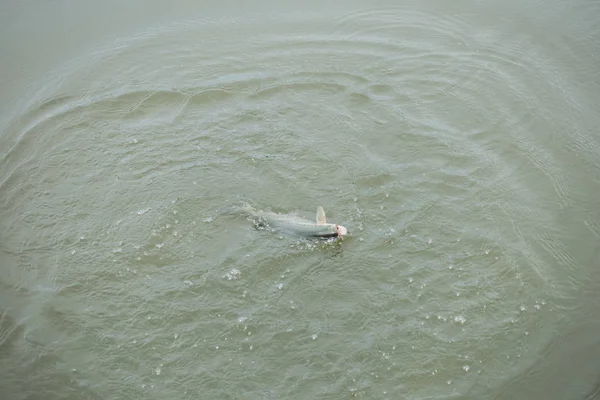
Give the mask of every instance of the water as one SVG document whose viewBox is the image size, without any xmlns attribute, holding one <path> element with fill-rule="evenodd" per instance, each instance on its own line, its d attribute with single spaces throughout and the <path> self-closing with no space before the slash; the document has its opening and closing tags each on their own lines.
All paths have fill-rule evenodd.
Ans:
<svg viewBox="0 0 600 400">
<path fill-rule="evenodd" d="M 46 4 L 7 2 L 2 11 L 0 122 L 0 255 L 1 263 L 0 371 L 2 398 L 185 398 L 595 399 L 600 396 L 599 242 L 600 142 L 598 135 L 600 8 L 597 2 L 407 2 L 400 4 L 363 2 L 294 6 L 265 1 L 252 6 L 241 3 L 131 2 L 126 5 L 65 0 Z M 353 235 L 341 243 L 317 243 L 257 230 L 241 217 L 217 217 L 218 208 L 248 200 L 266 209 L 313 217 L 318 205 L 325 207 L 329 221 L 347 225 Z"/>
</svg>

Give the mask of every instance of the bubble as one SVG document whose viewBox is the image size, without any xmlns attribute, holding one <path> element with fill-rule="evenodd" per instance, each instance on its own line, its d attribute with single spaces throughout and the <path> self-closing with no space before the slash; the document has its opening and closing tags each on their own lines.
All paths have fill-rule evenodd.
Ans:
<svg viewBox="0 0 600 400">
<path fill-rule="evenodd" d="M 155 372 L 157 376 L 161 374 L 161 368 L 159 367 L 158 366 L 155 370 Z"/>
<path fill-rule="evenodd" d="M 234 280 L 239 278 L 241 274 L 241 273 L 238 269 L 234 268 L 230 270 L 231 271 L 224 275 L 223 278 L 227 278 L 229 280 Z M 245 293 L 244 294 L 245 296 Z"/>
<path fill-rule="evenodd" d="M 454 321 L 458 323 L 463 324 L 467 321 L 466 320 L 463 316 L 456 316 L 454 319 Z"/>
<path fill-rule="evenodd" d="M 471 367 L 469 365 L 465 365 L 461 368 L 466 372 L 467 372 L 469 371 Z"/>
<path fill-rule="evenodd" d="M 311 338 L 312 338 L 313 341 L 317 339 L 319 337 L 315 334 L 313 334 Z"/>
<path fill-rule="evenodd" d="M 277 285 L 277 289 L 279 290 L 283 289 L 283 285 L 284 284 L 280 283 L 278 284 Z"/>
</svg>

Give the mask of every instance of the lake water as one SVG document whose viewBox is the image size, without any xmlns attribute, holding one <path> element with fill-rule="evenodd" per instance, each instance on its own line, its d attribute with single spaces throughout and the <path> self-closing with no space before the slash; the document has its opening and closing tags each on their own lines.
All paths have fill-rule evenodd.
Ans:
<svg viewBox="0 0 600 400">
<path fill-rule="evenodd" d="M 382 1 L 286 2 L 96 1 L 57 0 L 52 2 L 6 1 L 0 8 L 0 377 L 3 399 L 600 399 L 600 108 L 600 3 L 596 1 Z M 218 209 L 248 201 L 262 209 L 314 217 L 318 205 L 324 206 L 329 221 L 345 225 L 352 234 L 341 242 L 319 242 L 258 230 L 243 217 L 219 216 Z"/>
</svg>

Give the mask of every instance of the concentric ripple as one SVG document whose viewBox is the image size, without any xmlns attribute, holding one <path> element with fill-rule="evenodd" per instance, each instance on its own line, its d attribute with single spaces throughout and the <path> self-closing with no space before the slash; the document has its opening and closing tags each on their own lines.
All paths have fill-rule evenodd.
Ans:
<svg viewBox="0 0 600 400">
<path fill-rule="evenodd" d="M 563 313 L 562 301 L 573 295 L 576 272 L 582 262 L 563 223 L 583 214 L 576 224 L 599 235 L 598 214 L 580 200 L 587 195 L 575 181 L 566 154 L 579 152 L 591 178 L 599 166 L 588 157 L 599 152 L 598 144 L 585 133 L 587 123 L 555 117 L 585 113 L 565 88 L 570 78 L 528 38 L 515 38 L 509 31 L 479 27 L 473 13 L 438 15 L 406 7 L 355 12 L 341 17 L 305 14 L 171 24 L 116 42 L 63 66 L 26 106 L 16 106 L 2 126 L 0 184 L 2 211 L 1 249 L 11 272 L 2 278 L 14 299 L 27 292 L 24 308 L 38 321 L 32 326 L 3 329 L 12 346 L 14 329 L 23 329 L 62 355 L 53 367 L 33 365 L 25 368 L 56 368 L 103 399 L 124 392 L 130 397 L 236 397 L 314 398 L 326 393 L 338 396 L 436 398 L 501 391 L 503 384 L 536 365 L 537 356 L 552 349 Z M 329 219 L 348 226 L 353 235 L 340 246 L 321 246 L 254 230 L 241 218 L 217 218 L 216 209 L 242 199 L 282 212 L 299 212 L 312 219 L 317 205 L 324 205 Z M 42 331 L 57 332 L 44 339 Z"/>
</svg>

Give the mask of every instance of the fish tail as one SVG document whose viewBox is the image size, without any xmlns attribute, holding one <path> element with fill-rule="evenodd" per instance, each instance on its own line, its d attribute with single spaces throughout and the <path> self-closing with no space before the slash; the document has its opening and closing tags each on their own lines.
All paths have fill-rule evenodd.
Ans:
<svg viewBox="0 0 600 400">
<path fill-rule="evenodd" d="M 241 214 L 248 215 L 253 215 L 256 211 L 249 203 L 245 202 L 240 205 L 235 205 L 222 207 L 216 210 L 219 216 L 226 215 L 237 215 Z"/>
</svg>

